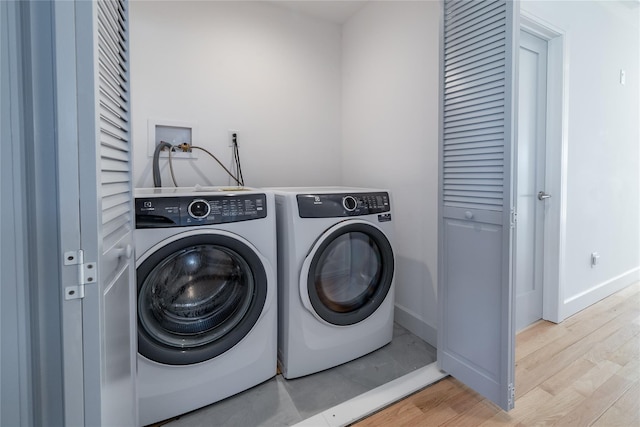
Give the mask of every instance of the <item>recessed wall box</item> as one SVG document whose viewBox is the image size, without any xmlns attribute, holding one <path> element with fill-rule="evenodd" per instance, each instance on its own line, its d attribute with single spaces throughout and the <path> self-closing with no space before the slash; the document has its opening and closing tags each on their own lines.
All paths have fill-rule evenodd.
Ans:
<svg viewBox="0 0 640 427">
<path fill-rule="evenodd" d="M 196 123 L 190 122 L 184 122 L 154 119 L 148 119 L 148 156 L 152 158 L 156 146 L 162 141 L 175 145 L 186 143 L 194 146 L 194 141 L 198 141 L 197 134 L 197 127 Z M 172 154 L 172 158 L 185 158 L 194 159 L 198 158 L 198 149 L 191 152 L 185 152 L 176 150 Z M 168 150 L 163 150 L 160 154 L 161 157 L 168 157 Z"/>
</svg>

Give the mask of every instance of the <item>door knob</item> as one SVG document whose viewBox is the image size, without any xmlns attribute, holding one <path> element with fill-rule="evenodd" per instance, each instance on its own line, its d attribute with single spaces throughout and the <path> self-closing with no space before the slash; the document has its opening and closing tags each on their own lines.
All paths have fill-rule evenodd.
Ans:
<svg viewBox="0 0 640 427">
<path fill-rule="evenodd" d="M 537 194 L 537 198 L 540 200 L 544 200 L 547 199 L 551 197 L 551 195 L 544 192 L 545 191 L 541 191 Z"/>
<path fill-rule="evenodd" d="M 133 253 L 133 249 L 131 245 L 130 244 L 126 244 L 126 246 L 120 246 L 116 248 L 117 253 L 119 257 L 123 256 L 127 259 L 130 259 Z"/>
</svg>

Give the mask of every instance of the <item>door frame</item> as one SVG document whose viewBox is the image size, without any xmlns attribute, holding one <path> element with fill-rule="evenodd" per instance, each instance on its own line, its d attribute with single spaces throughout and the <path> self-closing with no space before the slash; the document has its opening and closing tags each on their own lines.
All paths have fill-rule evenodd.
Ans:
<svg viewBox="0 0 640 427">
<path fill-rule="evenodd" d="M 59 218 L 58 223 L 60 238 L 57 249 L 61 255 L 65 250 L 80 249 L 80 212 L 78 203 L 80 199 L 79 180 L 79 142 L 77 132 L 77 107 L 75 33 L 75 2 L 59 2 L 53 5 L 52 30 L 57 42 L 52 48 L 55 61 L 56 78 L 53 82 L 56 92 L 55 108 L 58 132 L 57 139 L 57 178 L 60 190 L 56 196 L 59 208 Z M 85 409 L 84 380 L 82 303 L 81 299 L 61 300 L 61 327 L 63 348 L 62 363 L 62 394 L 64 419 L 66 424 L 85 425 Z M 65 284 L 76 283 L 77 270 L 70 268 L 60 268 L 60 293 L 64 292 Z"/>
<path fill-rule="evenodd" d="M 31 138 L 34 126 L 33 110 L 36 106 L 31 102 L 32 78 L 30 58 L 34 49 L 35 41 L 31 34 L 29 5 L 22 2 L 0 2 L 0 145 L 3 155 L 0 161 L 0 216 L 2 223 L 0 230 L 0 273 L 3 279 L 0 285 L 0 334 L 2 341 L 0 348 L 0 423 L 11 425 L 35 425 L 42 421 L 42 409 L 36 393 L 36 382 L 38 371 L 32 367 L 39 364 L 37 343 L 39 337 L 33 327 L 34 306 L 37 302 L 34 282 L 38 276 L 40 263 L 35 258 L 37 245 L 33 243 L 39 236 L 32 229 L 35 217 L 33 210 L 34 180 L 28 173 L 37 149 Z M 52 416 L 50 421 L 55 422 L 59 420 Z"/>
<path fill-rule="evenodd" d="M 551 203 L 545 206 L 544 224 L 543 267 L 543 319 L 556 323 L 561 322 L 567 315 L 561 311 L 563 294 L 566 238 L 566 195 L 567 183 L 566 176 L 568 141 L 568 128 L 567 124 L 568 110 L 568 55 L 566 43 L 566 35 L 564 31 L 525 11 L 520 12 L 520 29 L 548 42 L 547 80 L 546 137 L 546 148 L 545 191 L 552 195 Z"/>
</svg>

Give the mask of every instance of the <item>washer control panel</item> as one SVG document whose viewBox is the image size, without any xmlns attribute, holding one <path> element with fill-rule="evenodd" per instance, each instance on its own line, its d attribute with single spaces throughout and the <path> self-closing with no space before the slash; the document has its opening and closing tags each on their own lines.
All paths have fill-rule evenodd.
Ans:
<svg viewBox="0 0 640 427">
<path fill-rule="evenodd" d="M 267 217 L 266 194 L 251 194 L 249 195 L 237 195 L 186 197 L 179 197 L 135 198 L 136 228 L 155 228 L 221 224 L 263 218 Z"/>
<path fill-rule="evenodd" d="M 367 192 L 369 193 L 311 194 L 301 194 L 297 195 L 297 201 L 299 214 L 301 218 L 327 218 L 356 216 L 389 213 L 391 209 L 388 192 Z"/>
</svg>

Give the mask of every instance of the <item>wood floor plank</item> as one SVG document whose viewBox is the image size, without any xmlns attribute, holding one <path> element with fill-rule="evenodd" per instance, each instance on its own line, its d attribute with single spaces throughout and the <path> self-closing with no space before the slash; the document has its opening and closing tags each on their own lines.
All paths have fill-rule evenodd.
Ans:
<svg viewBox="0 0 640 427">
<path fill-rule="evenodd" d="M 625 393 L 633 386 L 633 381 L 616 375 L 613 375 L 585 400 L 583 404 L 575 408 L 563 417 L 558 420 L 557 424 L 563 426 L 588 426 L 596 421 Z"/>
<path fill-rule="evenodd" d="M 573 339 L 569 340 L 569 344 L 563 348 L 559 345 L 551 345 L 551 354 L 545 348 L 535 353 L 543 353 L 546 358 L 545 363 L 540 363 L 536 360 L 530 369 L 525 361 L 519 362 L 519 367 L 521 368 L 520 375 L 516 375 L 516 392 L 520 391 L 525 393 L 557 373 L 577 360 L 599 342 L 607 338 L 619 328 L 621 323 L 626 325 L 635 314 L 629 311 L 621 311 L 616 318 L 609 320 L 600 327 L 583 336 L 582 339 L 575 341 Z M 540 358 L 542 356 L 534 353 L 535 358 Z"/>
<path fill-rule="evenodd" d="M 541 402 L 531 410 L 523 413 L 518 418 L 521 423 L 527 426 L 549 426 L 556 425 L 564 427 L 572 426 L 569 424 L 563 424 L 558 422 L 567 414 L 582 406 L 585 400 L 584 396 L 571 389 L 567 389 L 542 404 Z M 516 407 L 520 404 L 517 400 Z"/>
<path fill-rule="evenodd" d="M 610 361 L 604 361 L 595 366 L 571 384 L 571 388 L 586 397 L 588 397 L 595 393 L 597 389 L 606 382 L 614 375 L 621 370 L 620 365 Z"/>
<path fill-rule="evenodd" d="M 620 325 L 620 328 L 610 336 L 597 344 L 583 357 L 595 363 L 601 362 L 605 360 L 609 360 L 612 355 L 616 354 L 621 347 L 640 333 L 640 324 L 631 323 L 627 325 Z"/>
<path fill-rule="evenodd" d="M 485 427 L 504 426 L 519 427 L 542 426 L 580 427 L 584 426 L 615 427 L 640 426 L 640 281 L 586 309 L 557 325 L 549 322 L 539 322 L 524 330 L 516 338 L 516 396 L 515 409 L 506 413 L 455 379 L 448 377 L 357 424 L 365 427 L 382 426 L 481 426 Z"/>
<path fill-rule="evenodd" d="M 415 405 L 425 413 L 432 409 L 437 407 L 445 402 L 454 395 L 460 392 L 462 383 L 456 382 L 452 377 L 447 377 L 417 394 L 409 398 Z"/>
<path fill-rule="evenodd" d="M 467 410 L 443 424 L 443 426 L 452 427 L 475 427 L 493 418 L 498 413 L 502 410 L 485 399 L 481 399 L 474 405 Z"/>
<path fill-rule="evenodd" d="M 547 405 L 555 397 L 541 388 L 536 388 L 520 398 L 516 399 L 516 404 L 513 410 L 507 413 L 515 419 L 521 420 L 525 418 L 527 414 L 534 412 L 542 405 Z"/>
<path fill-rule="evenodd" d="M 640 425 L 640 382 L 635 382 L 633 386 L 618 399 L 593 425 L 596 427 L 621 427 L 636 426 Z"/>
<path fill-rule="evenodd" d="M 514 427 L 525 426 L 517 420 L 510 416 L 504 412 L 499 412 L 501 413 L 496 414 L 490 419 L 486 421 L 479 425 L 479 427 Z"/>
<path fill-rule="evenodd" d="M 565 328 L 560 327 L 552 322 L 541 320 L 518 334 L 516 338 L 516 342 L 515 357 L 516 363 L 525 357 L 545 346 L 551 341 L 565 336 L 567 332 Z"/>
<path fill-rule="evenodd" d="M 546 367 L 551 357 L 578 343 L 582 343 L 584 338 L 592 334 L 597 333 L 597 339 L 600 340 L 604 339 L 616 331 L 621 325 L 615 321 L 619 316 L 625 316 L 625 325 L 636 316 L 628 311 L 636 305 L 633 301 L 625 300 L 616 305 L 608 310 L 596 312 L 593 318 L 587 318 L 573 326 L 557 325 L 562 328 L 566 328 L 569 333 L 558 339 L 553 340 L 539 350 L 520 360 L 518 364 L 530 370 L 540 366 Z"/>
<path fill-rule="evenodd" d="M 637 358 L 624 365 L 621 369 L 617 374 L 618 375 L 629 379 L 634 382 L 640 382 L 640 358 Z"/>
<path fill-rule="evenodd" d="M 556 395 L 564 390 L 590 370 L 596 366 L 593 362 L 584 359 L 580 359 L 566 367 L 542 383 L 541 383 L 539 387 L 552 395 Z"/>
<path fill-rule="evenodd" d="M 618 293 L 617 293 L 593 305 L 589 306 L 560 323 L 564 327 L 569 329 L 590 319 L 597 321 L 597 316 L 606 316 L 616 311 L 618 306 L 628 300 L 628 297 Z"/>
<path fill-rule="evenodd" d="M 423 415 L 422 411 L 409 401 L 403 401 L 398 404 L 394 405 L 387 410 L 367 418 L 362 421 L 358 426 L 365 427 L 375 427 L 383 425 L 402 425 L 406 420 L 417 421 L 421 420 Z"/>
<path fill-rule="evenodd" d="M 455 411 L 459 414 L 463 413 L 469 410 L 476 404 L 483 399 L 479 394 L 470 389 L 465 386 L 463 390 L 459 393 L 455 395 L 448 401 L 448 405 Z"/>
<path fill-rule="evenodd" d="M 612 355 L 608 358 L 613 362 L 617 363 L 620 365 L 625 365 L 632 361 L 640 359 L 640 339 L 639 341 L 637 335 L 629 340 L 623 345 Z"/>
<path fill-rule="evenodd" d="M 382 424 L 376 424 L 376 427 L 383 426 L 394 426 L 399 425 L 400 427 L 429 426 L 439 426 L 444 424 L 458 415 L 453 409 L 445 405 L 440 407 L 436 410 L 431 412 L 429 416 L 425 417 L 424 412 L 422 415 L 409 419 L 404 420 L 399 424 L 395 421 L 391 421 L 390 423 Z"/>
</svg>

